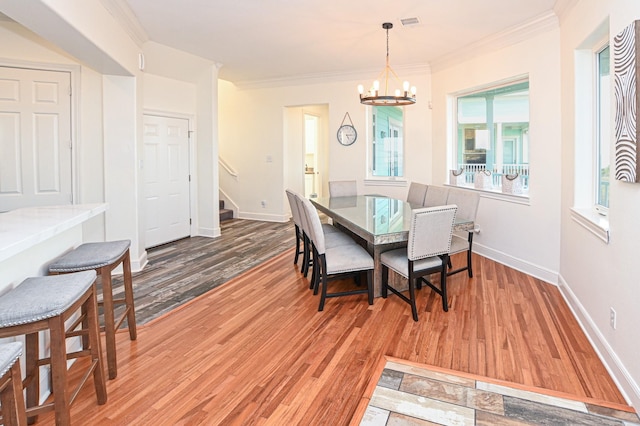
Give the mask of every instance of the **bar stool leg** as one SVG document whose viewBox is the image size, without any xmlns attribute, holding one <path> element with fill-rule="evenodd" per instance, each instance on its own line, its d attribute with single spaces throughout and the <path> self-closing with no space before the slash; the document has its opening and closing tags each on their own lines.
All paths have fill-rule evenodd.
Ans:
<svg viewBox="0 0 640 426">
<path fill-rule="evenodd" d="M 37 332 L 35 333 L 27 334 L 25 337 L 25 370 L 27 387 L 26 388 L 26 404 L 27 408 L 34 407 L 39 405 L 39 396 L 40 390 L 39 386 L 40 382 L 40 378 L 38 362 L 39 356 L 39 336 Z M 32 416 L 28 418 L 28 423 L 32 424 L 37 420 L 37 416 Z"/>
<path fill-rule="evenodd" d="M 111 273 L 110 269 L 113 265 L 101 268 L 99 275 L 101 276 L 103 299 L 103 306 L 104 322 L 107 362 L 109 379 L 115 379 L 117 376 L 117 364 L 115 338 L 115 324 Z"/>
<path fill-rule="evenodd" d="M 101 342 L 99 330 L 98 311 L 97 306 L 96 289 L 95 282 L 92 296 L 87 300 L 83 306 L 83 310 L 86 314 L 86 321 L 88 328 L 88 339 L 90 343 L 91 360 L 95 365 L 93 371 L 94 386 L 99 406 L 105 404 L 107 400 L 106 385 L 103 366 L 101 362 L 102 357 Z"/>
<path fill-rule="evenodd" d="M 134 303 L 134 297 L 132 283 L 132 278 L 129 252 L 128 249 L 123 262 L 124 280 L 125 301 L 127 313 L 127 322 L 130 336 L 130 340 L 137 340 L 137 331 L 135 314 Z"/>
<path fill-rule="evenodd" d="M 70 396 L 67 390 L 67 361 L 64 318 L 60 315 L 49 319 L 50 341 L 52 388 L 54 399 L 56 425 L 69 425 L 71 422 L 70 409 Z"/>
</svg>

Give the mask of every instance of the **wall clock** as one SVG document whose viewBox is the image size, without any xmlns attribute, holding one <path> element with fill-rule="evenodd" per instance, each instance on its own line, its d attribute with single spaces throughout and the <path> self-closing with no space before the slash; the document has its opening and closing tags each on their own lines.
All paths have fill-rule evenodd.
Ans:
<svg viewBox="0 0 640 426">
<path fill-rule="evenodd" d="M 357 132 L 351 121 L 350 117 L 348 112 L 347 112 L 338 130 L 337 135 L 338 142 L 344 146 L 348 146 L 353 144 L 357 138 Z M 350 124 L 345 124 L 345 121 L 348 117 Z"/>
</svg>

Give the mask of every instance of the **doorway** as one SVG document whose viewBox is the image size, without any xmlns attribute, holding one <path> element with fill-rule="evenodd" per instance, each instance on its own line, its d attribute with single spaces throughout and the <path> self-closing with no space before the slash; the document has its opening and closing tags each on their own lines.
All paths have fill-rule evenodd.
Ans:
<svg viewBox="0 0 640 426">
<path fill-rule="evenodd" d="M 329 107 L 325 104 L 286 107 L 284 114 L 285 141 L 284 156 L 285 188 L 289 188 L 309 198 L 321 197 L 328 192 L 328 169 Z"/>
<path fill-rule="evenodd" d="M 145 208 L 146 212 L 145 229 L 145 248 L 153 247 L 162 244 L 190 236 L 191 232 L 190 197 L 190 161 L 189 138 L 189 120 L 181 118 L 144 114 L 144 158 L 143 167 Z"/>
</svg>

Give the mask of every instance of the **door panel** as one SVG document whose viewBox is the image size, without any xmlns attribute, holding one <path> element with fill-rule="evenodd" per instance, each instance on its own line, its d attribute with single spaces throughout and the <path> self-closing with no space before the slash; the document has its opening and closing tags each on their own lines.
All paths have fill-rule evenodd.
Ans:
<svg viewBox="0 0 640 426">
<path fill-rule="evenodd" d="M 51 71 L 5 67 L 0 67 L 0 212 L 28 206 L 72 204 L 71 98 L 70 94 L 71 76 L 69 72 Z"/>
<path fill-rule="evenodd" d="M 185 237 L 190 235 L 189 161 L 188 120 L 150 115 L 144 115 L 144 178 L 146 218 L 146 248 L 151 247 Z"/>
</svg>

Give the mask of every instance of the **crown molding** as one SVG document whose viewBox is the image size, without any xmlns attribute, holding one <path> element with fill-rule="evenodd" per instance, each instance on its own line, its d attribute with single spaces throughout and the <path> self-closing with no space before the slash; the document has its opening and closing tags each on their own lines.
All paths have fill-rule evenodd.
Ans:
<svg viewBox="0 0 640 426">
<path fill-rule="evenodd" d="M 561 23 L 568 14 L 574 7 L 575 5 L 579 3 L 579 0 L 557 0 L 553 8 L 554 11 L 558 18 Z"/>
<path fill-rule="evenodd" d="M 131 9 L 125 0 L 100 0 L 107 11 L 114 17 L 116 21 L 140 48 L 149 39 L 148 35 Z"/>
<path fill-rule="evenodd" d="M 432 61 L 431 66 L 432 71 L 439 71 L 468 60 L 474 57 L 516 44 L 537 35 L 559 27 L 558 17 L 553 11 L 549 11 L 521 24 L 509 28 L 505 30 L 491 35 L 456 51 L 447 54 Z"/>
<path fill-rule="evenodd" d="M 259 80 L 230 81 L 239 89 L 256 89 L 280 87 L 318 84 L 330 82 L 370 80 L 380 73 L 380 69 L 374 70 L 363 70 L 344 72 L 320 73 Z M 395 72 L 402 75 L 429 75 L 431 72 L 431 67 L 427 64 L 414 64 L 394 67 Z"/>
</svg>

